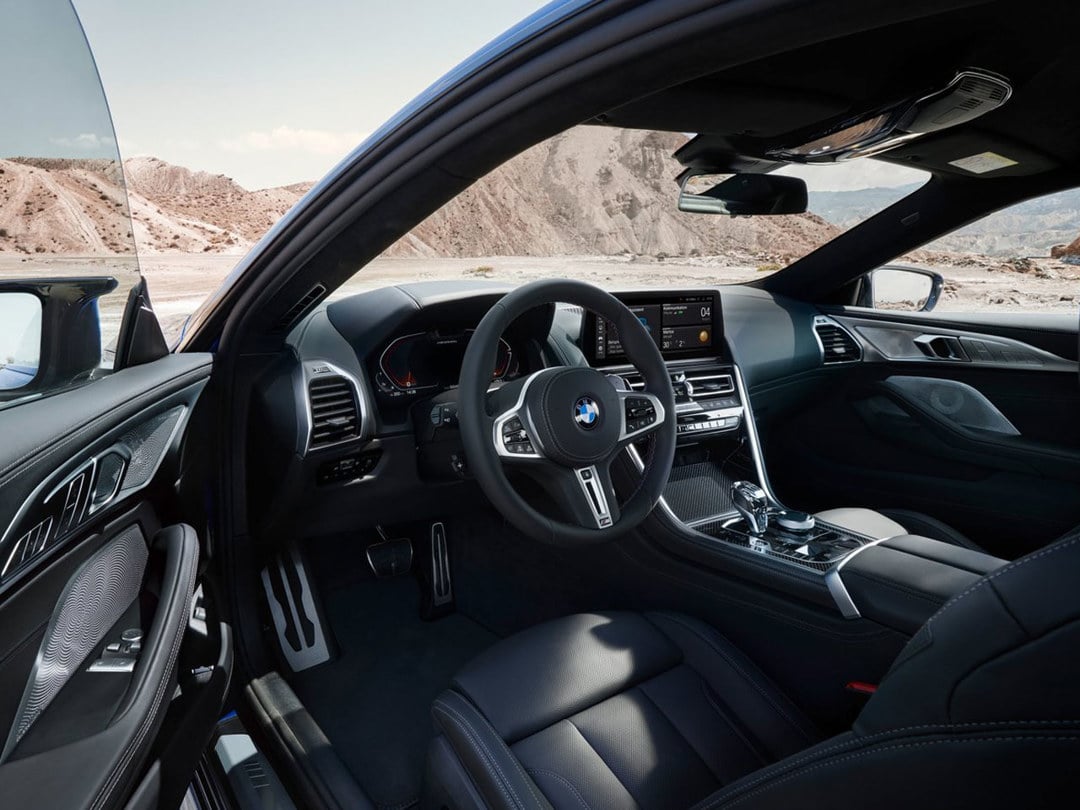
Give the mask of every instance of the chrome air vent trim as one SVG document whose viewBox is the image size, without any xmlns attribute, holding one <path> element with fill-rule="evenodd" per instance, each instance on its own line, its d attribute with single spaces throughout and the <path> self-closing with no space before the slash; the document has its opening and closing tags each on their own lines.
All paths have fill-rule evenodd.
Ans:
<svg viewBox="0 0 1080 810">
<path fill-rule="evenodd" d="M 364 395 L 363 387 L 354 375 L 327 361 L 316 360 L 303 363 L 300 370 L 299 381 L 300 417 L 304 423 L 301 434 L 303 438 L 303 455 L 349 443 L 363 441 L 369 436 L 370 418 L 370 409 Z M 314 436 L 317 430 L 311 386 L 324 380 L 328 381 L 335 377 L 342 378 L 351 391 L 355 408 L 355 425 L 350 435 L 319 443 Z"/>
<path fill-rule="evenodd" d="M 834 365 L 861 362 L 863 356 L 863 351 L 861 343 L 851 332 L 832 318 L 822 315 L 816 315 L 813 320 L 813 332 L 819 347 L 822 365 Z"/>
</svg>

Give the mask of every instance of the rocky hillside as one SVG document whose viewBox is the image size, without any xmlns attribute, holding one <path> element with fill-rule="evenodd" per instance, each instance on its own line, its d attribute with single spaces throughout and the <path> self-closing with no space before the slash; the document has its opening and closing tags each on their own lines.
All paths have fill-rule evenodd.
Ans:
<svg viewBox="0 0 1080 810">
<path fill-rule="evenodd" d="M 740 263 L 773 262 L 801 255 L 834 235 L 839 229 L 817 216 L 741 219 L 682 214 L 675 208 L 675 177 L 681 168 L 670 156 L 684 140 L 683 136 L 581 126 L 529 150 L 491 173 L 429 218 L 391 248 L 390 255 L 422 257 L 586 255 L 719 256 Z M 248 191 L 226 176 L 190 170 L 150 157 L 137 157 L 124 162 L 139 252 L 238 253 L 247 249 L 307 191 L 311 184 Z M 114 164 L 17 158 L 0 162 L 0 251 L 81 253 L 116 252 L 130 243 Z"/>
<path fill-rule="evenodd" d="M 779 261 L 805 253 L 831 238 L 840 230 L 814 214 L 791 217 L 730 218 L 683 214 L 675 207 L 675 179 L 682 167 L 670 156 L 686 140 L 682 135 L 580 126 L 536 146 L 487 175 L 426 220 L 389 250 L 393 256 L 543 256 L 569 255 L 724 256 L 740 263 Z"/>
<path fill-rule="evenodd" d="M 1074 189 L 1027 201 L 988 216 L 941 238 L 931 247 L 935 250 L 974 254 L 1005 259 L 1052 256 L 1073 250 L 1073 255 L 1080 256 L 1080 245 L 1067 247 L 1080 233 L 1080 189 Z M 877 211 L 906 193 L 915 191 L 919 184 L 896 188 L 873 188 L 848 191 L 810 192 L 810 208 L 838 226 L 847 227 Z"/>
<path fill-rule="evenodd" d="M 106 161 L 29 160 L 29 159 L 0 160 L 0 252 L 77 254 L 130 253 L 133 248 L 117 163 Z"/>
</svg>

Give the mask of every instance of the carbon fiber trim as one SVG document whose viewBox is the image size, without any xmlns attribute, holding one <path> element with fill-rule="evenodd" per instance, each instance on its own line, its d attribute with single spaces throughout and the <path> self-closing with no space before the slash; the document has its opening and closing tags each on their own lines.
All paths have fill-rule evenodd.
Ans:
<svg viewBox="0 0 1080 810">
<path fill-rule="evenodd" d="M 708 461 L 673 467 L 663 496 L 670 509 L 683 523 L 690 524 L 723 515 L 734 514 L 730 494 L 731 484 L 739 479 L 757 483 L 757 476 L 750 459 L 739 453 L 734 453 L 722 462 Z"/>
<path fill-rule="evenodd" d="M 139 594 L 148 556 L 146 541 L 138 525 L 133 525 L 123 531 L 85 562 L 70 580 L 52 615 L 32 670 L 0 761 L 7 757 L 32 725 Z"/>
</svg>

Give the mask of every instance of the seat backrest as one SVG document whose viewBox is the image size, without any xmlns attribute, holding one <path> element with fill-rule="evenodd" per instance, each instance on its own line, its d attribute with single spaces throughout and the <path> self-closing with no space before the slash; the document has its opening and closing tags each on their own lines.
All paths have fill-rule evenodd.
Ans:
<svg viewBox="0 0 1080 810">
<path fill-rule="evenodd" d="M 995 571 L 949 601 L 910 640 L 857 720 L 854 729 L 737 781 L 712 797 L 702 807 L 864 806 L 876 808 L 1080 807 L 1080 615 L 1080 530 L 1075 530 L 1057 542 Z"/>
<path fill-rule="evenodd" d="M 858 734 L 871 734 L 903 726 L 997 721 L 1020 722 L 1036 719 L 1080 718 L 1080 531 L 1076 531 L 1047 547 L 992 572 L 949 601 L 910 640 L 859 717 L 854 727 Z"/>
</svg>

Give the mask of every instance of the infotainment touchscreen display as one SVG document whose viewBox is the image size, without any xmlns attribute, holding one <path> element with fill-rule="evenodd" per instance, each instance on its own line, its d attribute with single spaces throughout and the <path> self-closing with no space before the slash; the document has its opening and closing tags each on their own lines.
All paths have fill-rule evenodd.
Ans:
<svg viewBox="0 0 1080 810">
<path fill-rule="evenodd" d="M 688 357 L 718 354 L 720 318 L 718 296 L 713 293 L 675 294 L 630 293 L 616 296 L 635 314 L 666 357 Z M 618 332 L 612 321 L 591 315 L 586 318 L 583 348 L 594 364 L 614 364 L 627 360 Z"/>
</svg>

